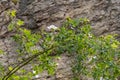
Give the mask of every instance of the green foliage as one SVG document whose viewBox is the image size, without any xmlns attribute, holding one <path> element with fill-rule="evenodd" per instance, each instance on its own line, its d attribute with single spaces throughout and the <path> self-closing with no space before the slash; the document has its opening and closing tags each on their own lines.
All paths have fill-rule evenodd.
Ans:
<svg viewBox="0 0 120 80">
<path fill-rule="evenodd" d="M 7 12 L 8 14 L 11 18 L 15 18 L 16 16 L 16 12 L 18 11 L 14 10 L 10 10 Z"/>
<path fill-rule="evenodd" d="M 23 21 L 19 19 L 18 18 L 17 25 L 20 26 L 24 25 L 24 21 Z"/>
<path fill-rule="evenodd" d="M 71 34 L 65 35 L 65 37 L 69 37 L 71 39 L 68 42 L 62 41 L 67 49 L 63 51 L 70 51 L 69 53 L 73 51 L 75 54 L 75 66 L 73 66 L 73 70 L 76 76 L 84 75 L 88 77 L 88 78 L 91 77 L 95 79 L 93 80 L 100 80 L 100 78 L 107 80 L 115 80 L 120 74 L 120 66 L 119 62 L 120 58 L 119 44 L 120 44 L 112 35 L 103 36 L 99 37 L 95 37 L 94 35 L 90 33 L 90 26 L 87 24 L 86 24 L 82 27 L 81 25 L 81 28 L 76 28 L 79 29 L 79 33 L 75 31 L 76 32 L 71 32 Z M 69 24 L 73 25 L 73 27 L 77 27 L 76 24 L 74 26 L 73 22 L 70 21 Z M 65 31 L 69 32 L 70 30 L 68 31 L 67 29 L 63 31 Z M 78 79 L 80 78 L 79 76 Z"/>
<path fill-rule="evenodd" d="M 80 19 L 74 20 L 68 19 L 67 22 L 64 27 L 61 27 L 57 37 L 55 38 L 59 45 L 57 49 L 56 50 L 57 53 L 61 53 L 66 52 L 70 53 L 75 56 L 75 64 L 73 67 L 73 72 L 74 72 L 76 76 L 74 77 L 79 80 L 80 78 L 79 76 L 83 75 L 89 78 L 90 77 L 91 77 L 95 80 L 105 79 L 106 80 L 115 80 L 120 74 L 120 66 L 119 62 L 120 58 L 119 41 L 118 41 L 113 37 L 115 36 L 109 35 L 99 37 L 95 37 L 91 32 L 90 26 L 88 20 Z"/>
<path fill-rule="evenodd" d="M 15 67 L 10 66 L 9 68 L 10 72 L 6 73 L 6 75 L 1 79 L 5 80 L 9 79 L 10 80 L 28 80 L 32 79 L 32 77 L 37 75 L 41 72 L 45 70 L 47 70 L 49 74 L 54 75 L 54 73 L 56 65 L 54 61 L 55 56 L 58 56 L 63 53 L 68 53 L 72 56 L 74 56 L 75 60 L 73 68 L 73 73 L 74 71 L 75 76 L 74 80 L 79 80 L 81 75 L 87 77 L 91 77 L 95 80 L 100 80 L 101 78 L 105 80 L 115 80 L 120 74 L 120 58 L 119 41 L 118 41 L 113 37 L 115 36 L 110 35 L 98 37 L 94 36 L 91 32 L 90 23 L 89 25 L 89 20 L 81 18 L 79 19 L 75 19 L 67 18 L 67 20 L 63 26 L 55 30 L 52 29 L 49 33 L 41 30 L 40 33 L 34 33 L 31 31 L 27 29 L 20 27 L 20 26 L 24 25 L 24 22 L 18 19 L 15 19 L 16 12 L 15 11 L 11 12 L 10 13 L 12 17 L 12 21 L 9 25 L 8 27 L 9 31 L 16 30 L 16 34 L 13 36 L 13 40 L 18 44 L 18 49 L 16 50 L 20 55 L 27 56 L 25 55 L 29 56 L 23 60 L 20 64 Z M 28 64 L 29 62 L 33 67 L 33 72 L 26 73 L 26 71 L 21 69 L 24 66 Z M 19 77 L 18 72 L 19 74 L 24 73 L 26 74 L 20 76 Z M 38 64 L 34 64 L 34 60 L 37 60 L 36 63 L 39 62 Z"/>
<path fill-rule="evenodd" d="M 0 49 L 0 54 L 3 54 L 4 52 L 4 51 Z"/>
</svg>

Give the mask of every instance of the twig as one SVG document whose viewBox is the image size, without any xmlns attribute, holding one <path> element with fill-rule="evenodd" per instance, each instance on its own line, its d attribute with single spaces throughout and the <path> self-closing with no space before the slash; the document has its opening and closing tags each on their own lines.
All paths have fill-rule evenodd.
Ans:
<svg viewBox="0 0 120 80">
<path fill-rule="evenodd" d="M 21 61 L 21 63 L 17 65 L 10 71 L 1 79 L 3 80 L 8 80 L 9 76 L 10 77 L 21 68 L 26 65 L 31 61 L 40 55 L 44 53 L 45 53 L 53 48 L 53 47 L 50 48 L 44 51 L 39 53 L 27 58 L 23 61 Z"/>
</svg>

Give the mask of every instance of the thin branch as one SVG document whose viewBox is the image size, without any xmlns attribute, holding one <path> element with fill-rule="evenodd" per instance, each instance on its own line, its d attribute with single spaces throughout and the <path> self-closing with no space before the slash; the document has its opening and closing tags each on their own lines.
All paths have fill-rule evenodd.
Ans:
<svg viewBox="0 0 120 80">
<path fill-rule="evenodd" d="M 44 51 L 34 55 L 27 58 L 23 61 L 21 61 L 21 63 L 17 65 L 10 71 L 1 79 L 3 80 L 8 80 L 9 76 L 10 77 L 21 68 L 26 65 L 31 61 L 40 55 L 47 52 L 53 48 L 53 47 L 50 48 Z"/>
</svg>

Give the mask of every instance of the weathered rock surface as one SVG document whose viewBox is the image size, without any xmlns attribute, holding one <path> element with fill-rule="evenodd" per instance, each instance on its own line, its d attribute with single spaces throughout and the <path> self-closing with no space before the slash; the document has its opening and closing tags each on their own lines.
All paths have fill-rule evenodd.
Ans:
<svg viewBox="0 0 120 80">
<path fill-rule="evenodd" d="M 16 9 L 18 10 L 17 14 L 17 18 L 19 18 L 25 21 L 25 27 L 30 29 L 33 30 L 39 31 L 39 29 L 44 28 L 52 24 L 60 27 L 67 17 L 76 18 L 85 17 L 89 19 L 90 19 L 92 28 L 93 28 L 93 33 L 98 36 L 98 35 L 102 35 L 108 33 L 118 33 L 116 34 L 120 35 L 120 0 L 20 0 L 19 4 L 15 5 L 9 0 L 1 0 L 0 3 L 0 35 L 2 35 L 9 31 L 7 31 L 7 25 L 9 24 L 10 20 L 8 16 L 7 15 L 7 10 L 12 9 Z M 2 49 L 5 51 L 6 51 L 7 56 L 1 55 L 0 56 L 0 62 L 4 63 L 3 65 L 7 66 L 8 65 L 14 61 L 16 58 L 16 56 L 13 49 L 14 49 L 15 44 L 14 46 L 13 43 L 10 38 L 11 37 L 7 37 L 3 39 L 0 39 L 0 49 Z M 58 78 L 53 77 L 50 79 L 47 78 L 47 80 L 71 80 L 71 78 L 72 74 L 69 63 L 67 66 L 66 62 L 70 60 L 67 59 L 70 58 L 65 55 L 62 55 L 62 59 L 57 61 L 59 65 L 58 67 L 59 67 L 56 73 L 57 77 Z M 43 78 L 41 78 L 37 80 L 43 80 Z M 12 59 L 9 58 L 14 57 L 14 59 Z M 120 37 L 120 36 L 118 36 L 118 40 Z M 7 34 L 8 35 L 12 33 Z M 60 68 L 61 66 L 61 70 Z M 9 61 L 9 64 L 8 63 Z"/>
<path fill-rule="evenodd" d="M 94 31 L 96 35 L 100 35 L 105 33 L 110 32 L 118 31 L 118 29 L 120 22 L 119 18 L 120 14 L 120 1 L 110 0 L 62 0 L 64 1 L 58 0 L 53 0 L 45 1 L 39 0 L 41 1 L 35 1 L 28 5 L 26 7 L 25 11 L 21 11 L 23 12 L 23 15 L 28 15 L 32 16 L 32 20 L 36 20 L 35 21 L 38 27 L 43 27 L 47 26 L 51 24 L 55 24 L 56 26 L 60 26 L 61 24 L 66 18 L 67 17 L 77 18 L 82 17 L 86 17 L 91 20 L 92 26 L 95 30 L 96 31 Z M 25 6 L 25 3 L 24 5 L 21 6 Z M 29 27 L 31 28 L 30 25 Z"/>
</svg>

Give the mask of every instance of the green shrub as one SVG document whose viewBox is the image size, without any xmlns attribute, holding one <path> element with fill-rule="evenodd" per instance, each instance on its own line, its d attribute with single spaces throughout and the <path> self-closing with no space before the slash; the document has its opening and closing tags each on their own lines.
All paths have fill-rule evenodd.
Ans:
<svg viewBox="0 0 120 80">
<path fill-rule="evenodd" d="M 32 77 L 37 75 L 38 73 L 44 71 L 42 70 L 47 70 L 49 74 L 53 75 L 54 73 L 55 68 L 56 64 L 53 60 L 56 56 L 58 56 L 63 53 L 68 53 L 72 56 L 74 56 L 75 60 L 73 68 L 74 77 L 75 80 L 79 80 L 80 76 L 91 77 L 95 80 L 115 80 L 120 74 L 120 62 L 119 64 L 120 58 L 119 41 L 118 41 L 111 35 L 97 37 L 92 34 L 89 22 L 89 20 L 81 18 L 79 19 L 74 19 L 68 18 L 63 26 L 59 28 L 53 25 L 49 27 L 50 31 L 49 32 L 42 30 L 41 31 L 37 33 L 33 33 L 29 30 L 21 27 L 19 26 L 24 25 L 24 22 L 20 20 L 15 18 L 15 11 L 11 13 L 12 15 L 12 21 L 7 29 L 11 30 L 15 30 L 16 34 L 12 37 L 15 42 L 19 45 L 17 50 L 16 50 L 19 54 L 24 56 L 27 55 L 29 56 L 20 63 L 20 64 L 15 66 L 15 67 L 10 66 L 9 69 L 10 71 L 3 76 L 2 80 L 8 80 L 6 79 L 13 80 L 27 80 L 32 78 Z M 20 73 L 26 73 L 26 71 L 21 69 L 21 68 L 30 63 L 32 67 L 33 65 L 33 69 L 34 73 L 30 72 L 25 75 L 20 76 L 16 74 L 14 74 L 18 71 Z M 35 65 L 34 63 L 34 59 L 35 59 L 40 62 L 39 64 Z"/>
</svg>

